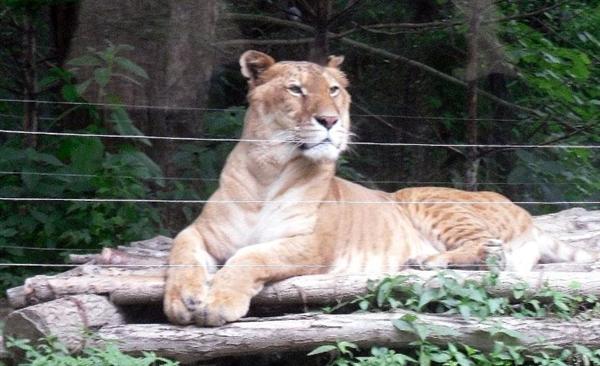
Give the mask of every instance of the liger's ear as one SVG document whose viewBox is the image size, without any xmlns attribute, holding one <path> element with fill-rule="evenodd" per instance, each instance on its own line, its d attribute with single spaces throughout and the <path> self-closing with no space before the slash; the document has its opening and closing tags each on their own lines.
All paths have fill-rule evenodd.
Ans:
<svg viewBox="0 0 600 366">
<path fill-rule="evenodd" d="M 327 67 L 338 68 L 339 70 L 339 66 L 344 62 L 344 56 L 336 56 L 332 55 L 328 57 L 328 60 Z"/>
<path fill-rule="evenodd" d="M 241 74 L 252 82 L 256 81 L 260 76 L 266 70 L 275 63 L 275 60 L 270 56 L 264 53 L 254 50 L 250 50 L 243 53 L 240 58 L 239 62 L 241 67 Z"/>
</svg>

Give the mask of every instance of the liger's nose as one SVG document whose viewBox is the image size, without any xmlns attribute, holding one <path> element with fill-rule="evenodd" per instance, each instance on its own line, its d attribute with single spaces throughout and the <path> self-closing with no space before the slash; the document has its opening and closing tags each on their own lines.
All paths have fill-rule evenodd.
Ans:
<svg viewBox="0 0 600 366">
<path fill-rule="evenodd" d="M 325 127 L 325 128 L 330 129 L 338 122 L 338 117 L 336 116 L 314 116 L 315 120 L 320 124 Z"/>
</svg>

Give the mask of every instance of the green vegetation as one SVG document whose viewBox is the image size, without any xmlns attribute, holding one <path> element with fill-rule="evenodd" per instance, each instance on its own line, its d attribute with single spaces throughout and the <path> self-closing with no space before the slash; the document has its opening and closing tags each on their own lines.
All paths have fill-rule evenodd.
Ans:
<svg viewBox="0 0 600 366">
<path fill-rule="evenodd" d="M 418 281 L 416 277 L 403 275 L 387 278 L 376 284 L 371 284 L 371 292 L 366 296 L 355 301 L 361 310 L 373 310 L 407 309 L 417 312 L 459 314 L 466 318 L 475 317 L 480 319 L 500 315 L 542 317 L 550 315 L 555 315 L 564 318 L 568 318 L 580 312 L 600 304 L 595 296 L 574 296 L 554 290 L 546 284 L 531 296 L 523 296 L 528 284 L 518 284 L 513 290 L 513 301 L 504 297 L 495 297 L 487 290 L 494 285 L 496 280 L 494 273 L 487 276 L 482 282 L 467 279 L 463 281 L 459 279 L 451 272 L 442 271 L 427 282 Z"/>
<path fill-rule="evenodd" d="M 1 176 L 0 197 L 97 198 L 125 197 L 134 198 L 147 198 L 153 188 L 144 180 L 162 175 L 161 170 L 136 144 L 118 143 L 107 144 L 97 137 L 60 137 L 37 142 L 37 147 L 24 147 L 20 138 L 9 138 L 0 147 L 0 170 L 18 173 Z M 150 237 L 161 229 L 160 212 L 148 204 L 127 203 L 43 202 L 21 203 L 0 202 L 0 249 L 7 254 L 1 261 L 28 263 L 35 259 L 36 263 L 61 263 L 60 252 L 46 251 L 34 251 L 20 247 L 92 249 Z M 119 55 L 132 47 L 109 44 L 107 48 L 70 61 L 71 69 L 51 68 L 41 85 L 61 84 L 61 95 L 68 101 L 82 103 L 66 110 L 54 123 L 58 123 L 70 114 L 81 112 L 87 123 L 74 131 L 94 134 L 115 132 L 119 134 L 141 134 L 122 107 L 116 107 L 101 111 L 82 96 L 87 88 L 96 85 L 98 101 L 120 102 L 119 97 L 103 91 L 103 87 L 114 78 L 121 78 L 135 84 L 135 77 L 147 77 L 140 66 Z M 16 285 L 30 269 L 11 269 L 0 276 L 0 289 Z M 76 84 L 72 73 L 79 67 L 90 67 L 94 77 Z M 158 180 L 153 187 L 159 188 L 165 184 Z M 147 145 L 151 142 L 142 139 Z"/>
<path fill-rule="evenodd" d="M 167 366 L 175 366 L 179 363 L 158 357 L 154 353 L 148 352 L 144 352 L 142 356 L 138 357 L 129 356 L 124 354 L 114 345 L 109 344 L 102 348 L 92 347 L 85 348 L 77 355 L 71 355 L 63 345 L 49 338 L 46 342 L 39 345 L 33 346 L 26 340 L 8 340 L 7 347 L 16 349 L 24 355 L 23 361 L 18 364 L 20 366 L 125 366 L 156 366 L 160 365 Z"/>
<path fill-rule="evenodd" d="M 315 355 L 328 352 L 336 355 L 327 365 L 334 366 L 401 366 L 408 365 L 479 366 L 548 365 L 557 366 L 566 366 L 578 362 L 582 365 L 600 365 L 600 350 L 591 350 L 586 347 L 576 345 L 573 350 L 558 350 L 554 352 L 525 353 L 523 347 L 506 344 L 502 342 L 495 342 L 494 349 L 490 352 L 482 352 L 466 345 L 456 345 L 449 342 L 445 348 L 428 342 L 426 336 L 413 343 L 414 350 L 402 353 L 382 347 L 372 347 L 370 356 L 354 356 L 360 348 L 349 342 L 339 342 L 335 345 L 320 346 L 308 355 Z M 412 330 L 415 334 L 419 334 L 416 330 L 429 332 L 426 324 L 419 324 L 416 318 L 402 319 L 394 323 L 402 332 Z"/>
<path fill-rule="evenodd" d="M 526 285 L 520 284 L 514 286 L 511 298 L 491 296 L 490 290 L 497 282 L 497 271 L 491 271 L 482 281 L 460 280 L 451 272 L 441 272 L 429 281 L 423 281 L 413 276 L 400 275 L 369 284 L 370 290 L 367 295 L 325 311 L 347 310 L 353 307 L 359 311 L 387 311 L 395 309 L 411 309 L 415 314 L 408 314 L 391 322 L 399 331 L 414 334 L 418 340 L 411 344 L 411 349 L 397 351 L 379 347 L 373 347 L 369 356 L 357 356 L 359 349 L 354 343 L 341 341 L 333 345 L 323 345 L 310 352 L 309 356 L 326 353 L 333 356 L 327 365 L 338 366 L 367 365 L 371 366 L 436 365 L 452 366 L 553 365 L 568 365 L 577 360 L 583 365 L 600 365 L 600 349 L 592 350 L 575 344 L 573 349 L 557 349 L 549 347 L 551 351 L 527 352 L 525 348 L 510 340 L 517 341 L 523 335 L 502 327 L 501 322 L 491 329 L 489 336 L 496 340 L 492 352 L 483 352 L 466 345 L 450 343 L 443 347 L 432 343 L 427 339 L 432 335 L 457 336 L 455 329 L 431 325 L 419 320 L 418 313 L 459 314 L 466 319 L 476 318 L 483 321 L 492 316 L 506 315 L 517 317 L 543 317 L 552 316 L 564 318 L 597 316 L 600 309 L 600 303 L 595 296 L 573 296 L 552 289 L 546 285 L 530 296 L 524 296 Z"/>
</svg>

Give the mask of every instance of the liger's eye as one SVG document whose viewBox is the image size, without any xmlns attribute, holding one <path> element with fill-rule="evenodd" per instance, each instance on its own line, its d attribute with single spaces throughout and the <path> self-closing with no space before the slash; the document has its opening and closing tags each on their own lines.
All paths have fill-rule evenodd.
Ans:
<svg viewBox="0 0 600 366">
<path fill-rule="evenodd" d="M 330 94 L 331 96 L 335 96 L 340 93 L 340 88 L 337 86 L 334 86 L 330 87 Z"/>
<path fill-rule="evenodd" d="M 290 93 L 294 95 L 299 96 L 303 95 L 303 93 L 302 88 L 298 85 L 292 85 L 287 87 L 287 88 L 290 92 Z"/>
</svg>

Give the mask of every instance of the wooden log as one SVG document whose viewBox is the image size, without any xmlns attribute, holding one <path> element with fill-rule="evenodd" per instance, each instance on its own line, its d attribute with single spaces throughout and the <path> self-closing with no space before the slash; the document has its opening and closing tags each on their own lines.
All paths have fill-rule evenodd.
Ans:
<svg viewBox="0 0 600 366">
<path fill-rule="evenodd" d="M 216 328 L 181 327 L 161 324 L 104 326 L 97 332 L 100 339 L 116 343 L 122 351 L 135 354 L 151 350 L 164 357 L 174 358 L 184 363 L 202 361 L 227 356 L 244 356 L 253 354 L 277 352 L 307 351 L 321 345 L 342 340 L 351 341 L 362 347 L 374 346 L 403 347 L 416 340 L 413 334 L 401 332 L 394 327 L 391 321 L 409 313 L 403 310 L 392 313 L 370 313 L 339 315 L 302 314 L 273 318 L 254 318 Z M 428 339 L 436 344 L 445 345 L 449 342 L 466 344 L 485 351 L 492 349 L 494 337 L 489 334 L 501 324 L 506 330 L 520 333 L 524 337 L 514 342 L 524 345 L 530 351 L 542 349 L 549 346 L 569 347 L 578 344 L 593 348 L 600 346 L 600 319 L 567 322 L 548 319 L 519 319 L 506 317 L 496 318 L 483 322 L 447 316 L 418 314 L 418 321 L 428 325 L 441 326 L 455 331 L 453 335 L 434 334 Z"/>
<path fill-rule="evenodd" d="M 172 239 L 165 236 L 159 235 L 150 239 L 133 242 L 130 245 L 131 247 L 140 248 L 158 251 L 168 252 L 172 245 Z"/>
<path fill-rule="evenodd" d="M 29 339 L 33 341 L 50 336 L 54 336 L 71 350 L 78 350 L 85 346 L 86 338 L 84 334 L 106 325 L 114 325 L 125 324 L 125 318 L 121 310 L 110 302 L 106 297 L 95 295 L 77 295 L 63 298 L 42 304 L 32 306 L 12 312 L 7 318 L 4 327 L 4 338 L 13 337 L 19 339 Z"/>
<path fill-rule="evenodd" d="M 100 254 L 86 254 L 82 255 L 78 254 L 69 254 L 69 262 L 75 264 L 85 264 L 85 263 L 106 265 L 111 264 L 124 265 L 122 264 L 133 265 L 154 265 L 152 264 L 162 265 L 167 263 L 168 251 L 159 251 L 133 247 L 120 246 L 118 249 L 110 248 L 103 248 Z"/>
<path fill-rule="evenodd" d="M 587 248 L 600 250 L 600 210 L 589 211 L 583 208 L 573 208 L 550 214 L 533 217 L 537 226 L 552 236 L 565 242 L 570 244 Z"/>
<path fill-rule="evenodd" d="M 24 307 L 28 305 L 32 305 L 32 303 L 28 303 L 26 296 L 27 291 L 24 285 L 20 286 L 6 290 L 7 300 L 10 307 L 14 309 L 18 309 Z M 66 277 L 82 275 L 89 273 L 89 266 L 78 266 L 67 271 L 56 275 L 53 277 Z"/>
<path fill-rule="evenodd" d="M 27 280 L 25 285 L 26 303 L 49 301 L 60 297 L 84 293 L 103 294 L 110 295 L 110 299 L 116 304 L 123 305 L 144 304 L 162 301 L 164 289 L 164 271 L 155 269 L 142 270 L 112 269 L 104 268 L 96 271 L 90 271 L 89 275 L 68 277 L 36 276 Z M 302 305 L 321 306 L 351 299 L 367 294 L 367 281 L 383 279 L 385 274 L 368 276 L 364 275 L 317 275 L 296 277 L 268 285 L 252 300 L 255 306 L 271 306 Z M 525 283 L 528 287 L 526 294 L 534 294 L 537 289 L 546 283 L 558 291 L 570 294 L 578 294 L 582 293 L 600 296 L 600 273 L 556 272 L 531 272 L 518 274 L 509 272 L 500 272 L 498 280 L 498 285 L 488 289 L 495 296 L 510 297 L 516 284 Z M 399 274 L 413 276 L 413 281 L 429 281 L 438 274 L 433 271 L 424 271 L 408 270 Z M 488 273 L 481 271 L 453 271 L 459 279 L 481 280 Z M 17 295 L 9 293 L 11 303 L 17 303 L 11 297 Z M 578 283 L 579 287 L 574 287 L 573 283 Z M 430 285 L 437 286 L 434 280 Z"/>
<path fill-rule="evenodd" d="M 101 294 L 110 292 L 111 287 L 106 282 L 121 282 L 130 277 L 141 278 L 164 278 L 165 274 L 165 268 L 143 267 L 130 268 L 110 267 L 103 267 L 92 265 L 84 265 L 63 273 L 53 276 L 38 275 L 27 279 L 24 285 L 9 289 L 6 292 L 9 304 L 12 308 L 17 309 L 30 305 L 34 305 L 43 302 L 52 300 L 64 296 L 86 293 L 92 293 Z"/>
<path fill-rule="evenodd" d="M 252 300 L 252 304 L 256 306 L 268 305 L 273 306 L 300 305 L 321 306 L 334 304 L 338 301 L 348 301 L 368 293 L 367 281 L 377 281 L 387 276 L 382 274 L 377 276 L 355 275 L 319 275 L 296 277 L 268 285 Z M 488 289 L 492 295 L 500 297 L 511 297 L 515 284 L 527 284 L 525 295 L 534 295 L 538 289 L 546 283 L 555 290 L 574 295 L 583 293 L 593 295 L 600 296 L 600 274 L 592 277 L 589 273 L 535 272 L 521 274 L 502 272 L 499 276 L 497 286 Z M 164 286 L 157 282 L 151 283 L 136 282 L 139 287 L 133 288 L 123 284 L 110 292 L 111 301 L 120 305 L 142 304 L 162 299 Z M 422 271 L 410 270 L 398 274 L 413 276 L 412 282 L 419 281 L 429 281 L 438 274 L 432 271 Z M 469 279 L 480 281 L 488 272 L 470 271 L 455 271 L 456 276 L 463 280 Z M 430 286 L 436 286 L 437 282 L 431 281 Z M 576 282 L 579 286 L 573 286 Z"/>
</svg>

